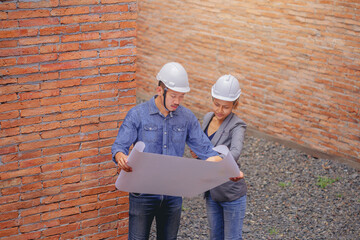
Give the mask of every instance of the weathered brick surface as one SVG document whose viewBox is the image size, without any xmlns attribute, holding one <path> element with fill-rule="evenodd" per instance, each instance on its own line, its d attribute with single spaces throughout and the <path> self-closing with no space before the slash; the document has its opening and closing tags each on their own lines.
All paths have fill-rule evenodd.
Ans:
<svg viewBox="0 0 360 240">
<path fill-rule="evenodd" d="M 127 194 L 116 190 L 114 184 L 117 174 L 111 158 L 110 148 L 116 136 L 118 129 L 128 110 L 135 105 L 136 99 L 135 83 L 136 25 L 137 12 L 136 1 L 128 0 L 32 0 L 26 1 L 6 0 L 0 2 L 0 154 L 0 239 L 121 239 L 127 236 L 128 201 Z"/>
<path fill-rule="evenodd" d="M 188 72 L 192 90 L 186 97 L 185 105 L 201 115 L 209 110 L 211 85 L 222 75 L 230 73 L 239 78 L 243 92 L 237 113 L 253 129 L 307 147 L 332 155 L 346 158 L 360 162 L 360 20 L 360 2 L 351 0 L 317 1 L 272 1 L 256 0 L 252 1 L 188 0 L 157 1 L 139 1 L 138 34 L 138 67 L 137 76 L 139 97 L 148 98 L 155 93 L 156 74 L 164 63 L 174 60 L 182 63 Z"/>
</svg>

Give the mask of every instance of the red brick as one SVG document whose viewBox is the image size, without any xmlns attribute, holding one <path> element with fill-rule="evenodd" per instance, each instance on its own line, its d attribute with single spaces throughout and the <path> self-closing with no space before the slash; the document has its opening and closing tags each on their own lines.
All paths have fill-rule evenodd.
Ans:
<svg viewBox="0 0 360 240">
<path fill-rule="evenodd" d="M 36 29 L 18 29 L 14 30 L 1 30 L 0 33 L 0 38 L 13 38 L 26 37 L 35 36 L 38 34 L 38 30 Z"/>
<path fill-rule="evenodd" d="M 57 36 L 47 36 L 43 37 L 39 37 L 29 38 L 20 39 L 19 41 L 19 45 L 33 45 L 40 44 L 55 43 L 59 42 L 59 37 Z"/>
<path fill-rule="evenodd" d="M 20 226 L 19 230 L 20 230 L 21 233 L 25 233 L 35 231 L 37 230 L 49 228 L 60 225 L 60 221 L 57 219 L 55 220 L 45 222 L 41 222 L 33 224 L 26 225 Z"/>
<path fill-rule="evenodd" d="M 29 125 L 42 122 L 40 117 L 32 117 L 30 118 L 25 118 L 15 119 L 10 121 L 2 122 L 2 124 L 1 124 L 3 128 L 8 128 L 20 126 Z"/>
<path fill-rule="evenodd" d="M 68 184 L 80 182 L 81 180 L 81 176 L 79 175 L 73 175 L 75 176 L 67 177 L 59 177 L 58 179 L 45 181 L 43 183 L 43 187 L 46 188 L 57 186 Z"/>
<path fill-rule="evenodd" d="M 61 40 L 63 43 L 68 42 L 85 41 L 94 40 L 98 40 L 100 36 L 100 34 L 96 32 L 92 32 L 94 33 L 86 33 L 71 35 L 66 35 L 62 36 Z"/>
<path fill-rule="evenodd" d="M 97 117 L 93 117 L 91 118 L 80 118 L 78 119 L 65 121 L 61 122 L 61 127 L 67 127 L 83 125 L 91 124 L 95 123 L 99 123 L 99 118 Z"/>
<path fill-rule="evenodd" d="M 24 64 L 28 64 L 42 62 L 53 61 L 57 59 L 57 55 L 55 54 L 46 54 L 42 55 L 32 56 L 23 57 L 19 57 L 18 60 L 18 64 L 20 65 Z"/>
<path fill-rule="evenodd" d="M 110 57 L 114 56 L 118 57 L 119 56 L 123 56 L 134 55 L 135 53 L 135 52 L 134 48 L 119 48 L 121 49 L 109 50 L 104 50 L 100 51 L 100 57 Z"/>
<path fill-rule="evenodd" d="M 0 29 L 11 28 L 17 28 L 18 26 L 18 21 L 12 20 L 8 21 L 1 21 L 0 24 Z"/>
<path fill-rule="evenodd" d="M 59 193 L 60 191 L 60 187 L 55 187 L 51 188 L 47 188 L 39 191 L 35 191 L 31 192 L 22 193 L 21 198 L 23 200 L 34 199 L 49 195 L 54 195 Z"/>
<path fill-rule="evenodd" d="M 38 81 L 51 80 L 57 79 L 59 77 L 59 73 L 55 72 L 53 73 L 45 73 L 35 74 L 29 75 L 25 77 L 19 77 L 18 79 L 18 83 L 36 82 Z"/>
<path fill-rule="evenodd" d="M 18 151 L 18 147 L 16 146 L 10 146 L 8 147 L 1 147 L 0 150 L 0 155 L 8 154 L 13 153 Z M 4 179 L 3 176 L 2 179 Z"/>
<path fill-rule="evenodd" d="M 74 231 L 78 229 L 80 229 L 80 223 L 72 223 L 74 224 L 69 224 L 67 225 L 50 228 L 42 231 L 42 235 L 45 236 L 50 236 L 58 234 L 62 234 L 68 232 Z M 60 237 L 55 237 L 58 238 Z"/>
<path fill-rule="evenodd" d="M 38 199 L 30 199 L 32 200 L 23 201 L 19 201 L 21 200 L 14 202 L 2 204 L 2 211 L 4 212 L 15 211 L 13 210 L 27 209 L 35 206 L 39 206 L 40 204 L 40 200 Z"/>
<path fill-rule="evenodd" d="M 99 217 L 97 211 L 92 211 L 90 212 L 82 213 L 69 216 L 63 217 L 60 219 L 60 223 L 63 224 L 67 224 L 81 221 L 87 219 L 91 219 Z M 90 233 L 91 232 L 84 234 L 82 235 L 89 235 Z M 82 229 L 85 230 L 90 229 L 88 228 L 86 229 Z M 97 228 L 95 232 L 98 232 Z M 71 235 L 66 235 L 66 236 L 70 236 Z M 64 238 L 66 239 L 68 239 L 69 238 Z M 73 233 L 70 234 L 72 235 Z M 62 236 L 64 237 L 64 235 Z M 72 237 L 71 239 L 73 239 Z"/>
<path fill-rule="evenodd" d="M 35 167 L 33 168 L 22 169 L 15 171 L 7 172 L 3 172 L 1 177 L 2 181 L 4 179 L 8 179 L 18 177 L 29 175 L 39 174 L 40 173 L 40 169 L 39 167 Z"/>
<path fill-rule="evenodd" d="M 26 133 L 30 133 L 39 132 L 50 130 L 59 128 L 60 126 L 60 122 L 54 122 L 56 123 L 40 124 L 36 124 L 28 126 L 26 126 L 22 127 L 21 132 L 22 134 Z"/>
<path fill-rule="evenodd" d="M 112 58 L 103 58 L 92 60 L 85 60 L 81 61 L 81 68 L 93 67 L 96 66 L 109 65 L 113 65 L 118 63 L 118 59 L 114 57 Z"/>
<path fill-rule="evenodd" d="M 65 80 L 52 82 L 48 82 L 42 83 L 41 82 L 40 87 L 43 91 L 43 89 L 53 89 L 64 88 L 69 87 L 76 86 L 80 85 L 80 79 L 72 79 L 70 80 Z"/>
<path fill-rule="evenodd" d="M 36 54 L 39 52 L 38 47 L 17 47 L 19 48 L 4 49 L 0 49 L 0 57 L 16 56 L 21 55 L 31 55 Z M 16 45 L 17 43 L 19 41 L 16 41 Z"/>
<path fill-rule="evenodd" d="M 0 231 L 0 237 L 3 237 L 12 235 L 16 235 L 18 232 L 18 227 L 12 227 L 14 228 L 2 229 Z"/>
<path fill-rule="evenodd" d="M 134 65 L 120 65 L 118 66 L 114 66 L 100 67 L 100 73 L 103 74 L 113 73 L 124 72 L 135 72 L 136 70 L 136 66 Z"/>
<path fill-rule="evenodd" d="M 2 95 L 0 95 L 0 103 L 10 102 L 14 101 L 18 99 L 18 97 L 16 93 L 12 93 L 14 94 Z"/>
<path fill-rule="evenodd" d="M 56 0 L 39 0 L 41 1 L 31 2 L 22 2 L 18 3 L 18 8 L 25 8 L 23 9 L 32 8 L 51 8 L 59 6 L 58 1 Z"/>
<path fill-rule="evenodd" d="M 21 116 L 24 117 L 31 116 L 42 115 L 47 114 L 60 112 L 60 107 L 58 106 L 50 106 L 44 107 L 38 108 L 27 109 L 21 110 Z"/>
<path fill-rule="evenodd" d="M 50 131 L 46 131 L 42 133 L 41 132 L 41 137 L 44 138 L 51 138 L 63 136 L 70 135 L 72 135 L 80 132 L 80 127 L 64 128 L 66 129 L 62 128 L 56 127 L 60 129 L 58 129 Z"/>
<path fill-rule="evenodd" d="M 35 67 L 27 67 L 23 68 L 19 67 L 12 67 L 0 69 L 0 75 L 20 75 L 32 73 L 35 73 L 39 71 L 37 66 L 33 66 Z"/>
<path fill-rule="evenodd" d="M 68 111 L 82 109 L 91 108 L 99 106 L 99 101 L 97 100 L 90 100 L 88 101 L 84 101 L 72 103 L 62 105 L 61 109 L 63 110 L 61 111 Z"/>
<path fill-rule="evenodd" d="M 76 112 L 72 112 L 60 113 L 51 115 L 47 115 L 43 117 L 42 116 L 42 121 L 45 122 L 57 121 L 71 119 L 76 119 L 81 117 L 81 112 L 79 111 L 74 111 Z"/>
<path fill-rule="evenodd" d="M 75 33 L 80 31 L 80 26 L 76 25 L 71 25 L 69 26 L 55 26 L 43 28 L 40 29 L 40 35 L 57 35 L 64 34 Z"/>
<path fill-rule="evenodd" d="M 114 39 L 123 38 L 132 37 L 136 37 L 136 30 L 130 30 L 132 31 L 126 30 L 122 31 L 120 31 L 106 32 L 101 35 L 101 39 L 105 40 L 108 39 Z"/>
<path fill-rule="evenodd" d="M 71 207 L 80 206 L 84 204 L 86 204 L 96 202 L 98 201 L 98 199 L 97 195 L 93 195 L 95 196 L 90 196 L 84 197 L 77 199 L 70 200 L 66 201 L 62 201 L 60 204 L 60 208 L 67 208 Z"/>
<path fill-rule="evenodd" d="M 51 16 L 60 16 L 73 15 L 84 14 L 88 14 L 90 11 L 88 6 L 84 7 L 80 6 L 82 7 L 77 7 L 59 8 L 53 9 L 51 12 Z"/>
<path fill-rule="evenodd" d="M 97 51 L 78 51 L 76 52 L 71 52 L 63 53 L 59 54 L 59 56 L 58 60 L 61 61 L 72 60 L 76 59 L 89 58 L 93 58 L 97 56 Z"/>
<path fill-rule="evenodd" d="M 85 235 L 93 235 L 93 234 L 98 232 L 98 227 L 96 226 L 97 227 L 92 227 L 84 229 L 82 229 L 75 231 L 65 233 L 61 234 L 61 238 L 66 239 L 77 239 Z M 85 214 L 81 214 L 82 217 Z"/>
<path fill-rule="evenodd" d="M 42 10 L 24 10 L 18 11 L 8 12 L 8 19 L 21 19 L 30 18 L 45 17 L 49 17 L 50 15 L 50 11 L 45 9 L 40 9 Z"/>
<path fill-rule="evenodd" d="M 97 49 L 106 48 L 115 47 L 119 46 L 119 41 L 115 40 L 108 40 L 106 41 L 93 41 L 89 42 L 81 43 L 81 49 L 85 50 L 92 49 Z"/>
<path fill-rule="evenodd" d="M 42 189 L 42 183 L 40 182 L 36 182 L 38 183 L 34 183 L 23 185 L 22 185 L 20 190 L 22 191 L 20 192 L 27 192 L 36 190 L 41 189 Z"/>
<path fill-rule="evenodd" d="M 76 51 L 80 49 L 80 44 L 78 43 L 64 43 L 66 44 L 62 44 L 50 45 L 40 46 L 40 53 L 42 54 L 47 53 L 64 52 L 72 51 Z"/>
<path fill-rule="evenodd" d="M 58 96 L 60 93 L 59 89 L 56 89 L 52 90 L 44 90 L 40 92 L 30 92 L 20 93 L 19 96 L 19 100 L 21 101 L 25 100 L 34 99 L 50 97 Z"/>
<path fill-rule="evenodd" d="M 82 32 L 99 31 L 101 30 L 102 31 L 110 30 L 119 29 L 121 25 L 120 26 L 119 22 L 97 22 L 99 23 L 83 24 L 81 30 Z"/>
<path fill-rule="evenodd" d="M 69 200 L 70 199 L 76 199 L 80 198 L 80 194 L 77 192 L 71 192 L 69 193 L 63 193 L 58 195 L 52 196 L 44 197 L 42 202 L 45 204 L 56 203 L 63 201 Z M 54 205 L 58 206 L 60 205 L 56 204 Z M 56 207 L 55 209 L 57 209 Z"/>
<path fill-rule="evenodd" d="M 0 204 L 10 204 L 16 202 L 18 202 L 20 198 L 20 194 L 15 194 L 17 195 L 3 196 L 0 198 Z M 2 209 L 4 212 L 8 211 L 8 210 Z M 10 211 L 11 211 L 11 209 L 9 210 Z"/>
<path fill-rule="evenodd" d="M 72 69 L 79 68 L 80 66 L 80 62 L 78 61 L 69 61 L 65 62 L 59 62 L 48 64 L 44 64 L 40 66 L 40 70 L 41 72 L 56 71 L 68 69 Z M 60 59 L 57 60 L 61 61 Z"/>
<path fill-rule="evenodd" d="M 95 155 L 99 154 L 97 149 L 92 149 L 90 150 L 85 150 L 73 152 L 67 153 L 62 154 L 61 157 L 62 161 L 66 161 L 74 159 L 82 158 Z"/>
<path fill-rule="evenodd" d="M 18 43 L 18 40 L 1 40 L 0 43 L 0 48 L 9 48 L 16 47 Z"/>
<path fill-rule="evenodd" d="M 19 20 L 19 27 L 30 27 L 41 26 L 54 25 L 58 25 L 60 22 L 58 18 L 35 18 L 37 19 L 33 19 Z M 41 30 L 40 31 L 41 33 Z"/>
<path fill-rule="evenodd" d="M 23 85 L 8 85 L 1 87 L 0 88 L 0 94 L 7 94 L 17 92 L 30 91 L 34 90 L 38 90 L 40 89 L 40 85 L 38 84 L 25 84 Z"/>
<path fill-rule="evenodd" d="M 127 12 L 128 10 L 128 6 L 126 5 L 104 5 L 100 6 L 94 7 L 91 9 L 91 13 L 98 13 L 115 12 Z"/>
<path fill-rule="evenodd" d="M 54 211 L 46 213 L 43 213 L 41 219 L 42 217 L 42 221 L 45 221 L 56 218 L 77 214 L 80 212 L 79 207 L 72 207 L 74 208 L 70 208 L 62 209 L 58 211 Z"/>
<path fill-rule="evenodd" d="M 77 191 L 81 191 L 81 196 L 93 195 L 97 193 L 87 194 L 85 194 L 83 195 L 81 190 L 84 189 L 93 189 L 98 185 L 98 181 L 96 180 L 91 180 L 93 181 L 89 181 L 72 184 L 69 184 L 62 186 L 62 191 L 63 193 Z M 95 190 L 92 191 L 95 192 Z"/>
<path fill-rule="evenodd" d="M 48 164 L 41 166 L 41 170 L 43 173 L 46 172 L 56 171 L 67 168 L 68 167 L 76 167 L 80 166 L 80 161 L 78 160 L 72 160 L 74 161 L 64 162 L 59 162 Z"/>
<path fill-rule="evenodd" d="M 89 76 L 93 75 L 97 75 L 99 72 L 97 68 L 90 68 L 88 69 L 81 70 L 69 71 L 65 71 L 60 73 L 60 78 L 63 79 L 73 77 Z"/>
<path fill-rule="evenodd" d="M 3 138 L 9 136 L 19 135 L 20 133 L 20 128 L 18 127 L 16 127 L 14 128 L 0 129 L 0 137 Z"/>
<path fill-rule="evenodd" d="M 22 151 L 26 151 L 35 149 L 39 149 L 59 145 L 60 139 L 49 139 L 51 140 L 34 141 L 35 142 L 21 143 L 19 146 L 19 150 Z"/>
<path fill-rule="evenodd" d="M 138 16 L 137 12 L 124 12 L 120 14 L 116 13 L 116 14 L 111 13 L 109 14 L 104 14 L 101 16 L 101 20 L 104 21 L 111 21 L 128 20 L 136 20 Z"/>
<path fill-rule="evenodd" d="M 100 15 L 94 14 L 90 15 L 81 15 L 65 16 L 61 18 L 61 24 L 68 24 L 81 23 L 92 22 L 96 22 L 100 21 Z"/>
<path fill-rule="evenodd" d="M 19 178 L 12 178 L 8 180 L 2 180 L 0 183 L 0 188 L 11 187 L 18 185 L 22 184 L 21 183 L 21 179 Z"/>
<path fill-rule="evenodd" d="M 0 5 L 0 10 L 15 10 L 16 8 L 16 4 L 15 2 L 9 3 L 11 2 L 1 2 Z"/>
<path fill-rule="evenodd" d="M 38 158 L 27 160 L 23 160 L 19 163 L 19 167 L 22 168 L 27 168 L 31 167 L 40 166 L 44 164 L 46 164 L 59 161 L 59 156 L 55 155 L 57 156 L 51 156 Z M 24 181 L 23 184 L 25 183 Z"/>
<path fill-rule="evenodd" d="M 41 156 L 41 151 L 39 150 L 36 151 L 24 152 L 12 155 L 3 156 L 2 158 L 2 162 L 5 163 L 14 161 L 18 161 L 27 159 L 36 158 L 40 156 Z"/>
</svg>

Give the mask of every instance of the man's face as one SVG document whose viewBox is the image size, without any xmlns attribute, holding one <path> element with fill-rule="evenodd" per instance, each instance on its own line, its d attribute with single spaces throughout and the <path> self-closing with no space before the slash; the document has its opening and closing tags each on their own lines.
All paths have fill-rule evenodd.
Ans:
<svg viewBox="0 0 360 240">
<path fill-rule="evenodd" d="M 165 101 L 166 107 L 169 111 L 175 111 L 179 105 L 180 105 L 183 100 L 185 96 L 185 93 L 177 92 L 170 89 L 168 89 L 167 92 Z"/>
</svg>

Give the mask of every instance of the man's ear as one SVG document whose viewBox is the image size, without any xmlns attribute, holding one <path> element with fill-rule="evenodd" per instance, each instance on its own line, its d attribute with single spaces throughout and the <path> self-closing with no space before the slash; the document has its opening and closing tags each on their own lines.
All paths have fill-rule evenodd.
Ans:
<svg viewBox="0 0 360 240">
<path fill-rule="evenodd" d="M 163 95 L 163 88 L 161 86 L 157 86 L 156 89 L 157 96 L 158 95 Z"/>
</svg>

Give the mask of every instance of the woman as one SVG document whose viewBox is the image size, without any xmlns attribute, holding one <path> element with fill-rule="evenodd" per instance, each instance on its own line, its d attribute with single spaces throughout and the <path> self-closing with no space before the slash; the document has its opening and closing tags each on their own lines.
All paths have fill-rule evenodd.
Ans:
<svg viewBox="0 0 360 240">
<path fill-rule="evenodd" d="M 202 128 L 213 144 L 214 146 L 221 145 L 226 145 L 229 149 L 233 157 L 239 164 L 239 159 L 243 144 L 246 127 L 246 123 L 233 113 L 238 104 L 238 100 L 241 93 L 238 80 L 233 75 L 224 75 L 219 78 L 212 88 L 212 102 L 213 112 L 209 112 L 204 116 Z M 242 239 L 242 232 L 243 220 L 245 216 L 247 187 L 241 171 L 240 177 L 232 178 L 227 182 L 217 187 L 212 189 L 205 193 L 208 220 L 210 227 L 210 239 L 214 240 L 231 239 L 237 240 Z"/>
</svg>

